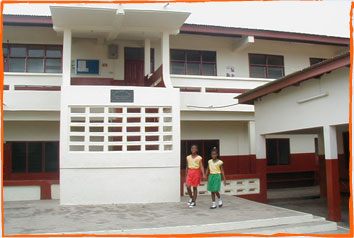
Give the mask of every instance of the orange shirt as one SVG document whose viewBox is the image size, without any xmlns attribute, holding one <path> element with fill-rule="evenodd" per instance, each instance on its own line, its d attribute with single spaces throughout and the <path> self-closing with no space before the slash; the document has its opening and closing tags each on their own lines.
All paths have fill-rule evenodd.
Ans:
<svg viewBox="0 0 354 238">
<path fill-rule="evenodd" d="M 202 157 L 198 155 L 194 158 L 193 159 L 192 155 L 188 155 L 190 156 L 187 156 L 188 169 L 199 169 L 200 167 L 200 161 L 202 161 Z"/>
</svg>

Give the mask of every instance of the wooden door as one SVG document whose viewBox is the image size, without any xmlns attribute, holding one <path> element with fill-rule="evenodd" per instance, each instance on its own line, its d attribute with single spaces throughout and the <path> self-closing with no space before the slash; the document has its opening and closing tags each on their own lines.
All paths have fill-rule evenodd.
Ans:
<svg viewBox="0 0 354 238">
<path fill-rule="evenodd" d="M 144 61 L 138 60 L 125 60 L 125 81 L 127 86 L 143 86 L 144 84 Z"/>
</svg>

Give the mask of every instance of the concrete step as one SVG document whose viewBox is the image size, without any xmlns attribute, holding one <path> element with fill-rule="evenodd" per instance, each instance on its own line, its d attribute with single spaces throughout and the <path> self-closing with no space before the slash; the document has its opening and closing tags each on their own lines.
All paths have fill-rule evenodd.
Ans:
<svg viewBox="0 0 354 238">
<path fill-rule="evenodd" d="M 280 233 L 304 234 L 310 234 L 319 233 L 326 234 L 326 232 L 335 232 L 337 229 L 337 224 L 334 222 L 328 221 L 321 217 L 313 217 L 312 221 L 308 221 L 294 224 L 287 224 L 271 226 L 264 227 L 260 228 L 240 229 L 233 230 L 222 232 L 225 233 L 229 233 L 252 234 L 257 234 L 270 235 Z"/>
<path fill-rule="evenodd" d="M 298 224 L 309 223 L 315 220 L 314 219 L 313 215 L 304 213 L 303 214 L 294 216 L 284 217 L 277 217 L 265 219 L 259 219 L 240 221 L 235 222 L 215 223 L 206 224 L 190 225 L 177 226 L 165 227 L 156 227 L 136 229 L 105 230 L 99 231 L 94 231 L 86 232 L 86 234 L 129 234 L 140 235 L 147 234 L 145 235 L 162 234 L 189 234 L 212 233 L 229 233 L 228 231 L 232 231 L 231 233 L 240 233 L 240 231 L 245 230 L 261 229 L 267 230 L 268 227 L 275 227 L 283 225 L 296 226 Z M 76 234 L 76 232 L 70 232 L 69 234 Z M 52 234 L 63 234 L 61 233 L 49 233 Z"/>
</svg>

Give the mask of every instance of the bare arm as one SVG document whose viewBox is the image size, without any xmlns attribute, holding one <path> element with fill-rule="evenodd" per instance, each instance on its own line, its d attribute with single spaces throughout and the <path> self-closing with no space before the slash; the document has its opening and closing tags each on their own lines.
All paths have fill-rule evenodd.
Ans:
<svg viewBox="0 0 354 238">
<path fill-rule="evenodd" d="M 187 176 L 188 172 L 188 161 L 186 156 L 186 165 L 185 176 Z"/>
<path fill-rule="evenodd" d="M 202 160 L 200 160 L 199 164 L 200 162 L 200 166 L 203 178 L 205 178 L 205 173 L 204 166 L 202 162 Z"/>
<path fill-rule="evenodd" d="M 223 164 L 221 167 L 221 171 L 222 177 L 224 181 L 224 185 L 226 185 L 226 178 L 224 173 Z"/>
</svg>

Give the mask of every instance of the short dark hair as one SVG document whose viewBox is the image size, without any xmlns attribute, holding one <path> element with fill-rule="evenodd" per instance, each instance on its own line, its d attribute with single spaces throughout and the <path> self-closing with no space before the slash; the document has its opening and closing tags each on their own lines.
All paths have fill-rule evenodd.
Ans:
<svg viewBox="0 0 354 238">
<path fill-rule="evenodd" d="M 218 151 L 216 147 L 212 147 L 214 148 L 211 150 L 211 153 L 215 153 L 213 152 L 218 153 Z"/>
<path fill-rule="evenodd" d="M 197 147 L 198 149 L 198 145 L 194 144 L 193 145 L 192 143 L 191 148 L 193 147 Z"/>
</svg>

